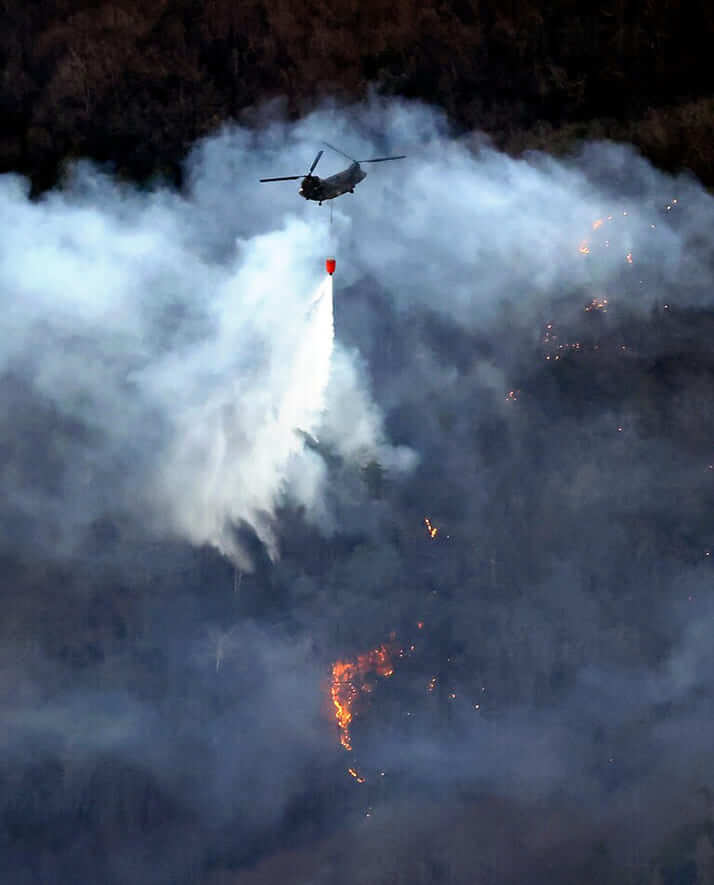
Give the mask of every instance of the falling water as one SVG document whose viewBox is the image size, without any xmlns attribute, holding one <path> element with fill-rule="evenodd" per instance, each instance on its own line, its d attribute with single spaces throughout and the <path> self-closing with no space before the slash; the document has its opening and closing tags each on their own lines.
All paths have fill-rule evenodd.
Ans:
<svg viewBox="0 0 714 885">
<path fill-rule="evenodd" d="M 207 390 L 202 409 L 181 427 L 180 443 L 174 454 L 172 476 L 187 473 L 197 478 L 190 489 L 184 489 L 183 532 L 204 541 L 208 539 L 241 569 L 251 570 L 251 560 L 236 538 L 235 527 L 242 522 L 249 523 L 273 559 L 279 554 L 272 523 L 272 515 L 279 496 L 284 491 L 291 459 L 302 450 L 304 439 L 296 430 L 314 433 L 325 408 L 334 338 L 332 278 L 326 275 L 303 310 L 289 320 L 291 332 L 274 340 L 272 358 L 259 398 L 246 399 L 245 383 L 239 376 L 234 387 L 223 384 Z"/>
</svg>

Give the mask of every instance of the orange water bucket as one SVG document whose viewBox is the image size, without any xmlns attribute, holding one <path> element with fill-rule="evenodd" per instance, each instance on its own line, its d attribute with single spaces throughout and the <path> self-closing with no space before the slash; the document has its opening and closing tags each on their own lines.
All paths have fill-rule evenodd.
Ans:
<svg viewBox="0 0 714 885">
<path fill-rule="evenodd" d="M 326 270 L 329 275 L 333 275 L 335 271 L 336 267 L 336 259 L 333 257 L 328 257 L 325 262 Z"/>
</svg>

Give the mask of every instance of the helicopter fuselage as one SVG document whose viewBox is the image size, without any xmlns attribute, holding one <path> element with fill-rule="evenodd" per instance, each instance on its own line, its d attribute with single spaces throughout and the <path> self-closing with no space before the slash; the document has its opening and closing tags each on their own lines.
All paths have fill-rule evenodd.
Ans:
<svg viewBox="0 0 714 885">
<path fill-rule="evenodd" d="M 362 160 L 357 160 L 326 142 L 325 146 L 351 160 L 351 165 L 340 172 L 325 178 L 321 178 L 313 173 L 324 151 L 320 150 L 310 166 L 307 174 L 303 176 L 297 175 L 270 177 L 258 179 L 262 182 L 292 181 L 302 179 L 299 193 L 304 199 L 315 201 L 321 205 L 323 201 L 333 199 L 343 194 L 354 192 L 355 186 L 365 178 L 367 174 L 361 167 L 360 163 L 376 163 L 391 160 L 405 159 L 405 155 L 381 157 Z"/>
<path fill-rule="evenodd" d="M 323 178 L 313 175 L 308 175 L 303 178 L 300 188 L 299 193 L 303 198 L 321 203 L 327 200 L 333 199 L 345 193 L 353 192 L 355 186 L 365 178 L 367 174 L 355 161 L 346 169 L 329 177 Z"/>
</svg>

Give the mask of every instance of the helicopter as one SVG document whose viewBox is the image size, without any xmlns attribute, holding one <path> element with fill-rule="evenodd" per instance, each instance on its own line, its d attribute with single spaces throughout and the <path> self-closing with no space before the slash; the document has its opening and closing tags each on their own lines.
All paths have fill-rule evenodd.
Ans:
<svg viewBox="0 0 714 885">
<path fill-rule="evenodd" d="M 308 171 L 305 175 L 287 176 L 260 179 L 259 182 L 270 182 L 302 179 L 299 194 L 307 200 L 317 201 L 321 206 L 323 201 L 330 200 L 346 193 L 354 193 L 355 186 L 365 178 L 367 174 L 361 167 L 360 163 L 374 163 L 405 158 L 405 155 L 381 157 L 365 160 L 356 160 L 341 150 L 324 141 L 322 144 L 351 161 L 351 165 L 347 169 L 325 178 L 313 175 L 314 170 L 323 154 L 323 150 L 319 151 Z"/>
</svg>

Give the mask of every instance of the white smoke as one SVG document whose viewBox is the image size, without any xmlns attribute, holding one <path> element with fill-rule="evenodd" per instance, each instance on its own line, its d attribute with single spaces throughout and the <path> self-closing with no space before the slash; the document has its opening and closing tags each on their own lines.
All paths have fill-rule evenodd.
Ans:
<svg viewBox="0 0 714 885">
<path fill-rule="evenodd" d="M 389 445 L 364 359 L 352 349 L 332 344 L 331 301 L 325 292 L 310 309 L 326 256 L 337 246 L 340 291 L 361 280 L 375 280 L 391 310 L 408 321 L 413 309 L 439 314 L 468 330 L 494 329 L 508 307 L 511 321 L 534 328 L 556 294 L 612 279 L 628 268 L 648 284 L 620 299 L 632 308 L 648 307 L 677 280 L 683 304 L 709 304 L 709 256 L 699 232 L 712 226 L 712 199 L 688 179 L 662 176 L 627 148 L 601 145 L 588 148 L 579 160 L 511 159 L 477 143 L 450 137 L 442 116 L 423 105 L 375 100 L 352 108 L 326 108 L 294 124 L 274 122 L 254 131 L 234 125 L 197 146 L 187 164 L 186 195 L 162 187 L 144 193 L 81 165 L 63 189 L 33 203 L 24 182 L 12 175 L 0 178 L 0 299 L 0 379 L 23 388 L 14 394 L 33 445 L 46 446 L 45 471 L 29 476 L 14 462 L 3 474 L 7 502 L 36 528 L 37 539 L 68 549 L 103 512 L 137 514 L 156 531 L 214 545 L 240 559 L 234 528 L 250 524 L 274 557 L 278 552 L 272 522 L 277 503 L 288 490 L 316 521 L 326 523 L 323 460 L 303 450 L 295 429 L 312 431 L 342 457 L 363 464 L 373 457 L 394 471 L 412 467 L 415 453 Z M 332 229 L 327 208 L 302 201 L 291 182 L 258 183 L 262 175 L 298 174 L 308 168 L 324 137 L 357 157 L 406 152 L 407 160 L 374 166 L 355 193 L 336 200 Z M 437 366 L 406 391 L 401 378 L 383 380 L 382 402 L 438 394 L 451 380 Z M 577 251 L 596 219 L 627 216 L 627 227 L 592 262 Z M 659 220 L 663 204 L 676 197 L 687 208 L 675 227 Z M 345 165 L 343 159 L 327 150 L 316 172 L 325 176 Z M 44 409 L 42 423 L 29 412 Z"/>
</svg>

